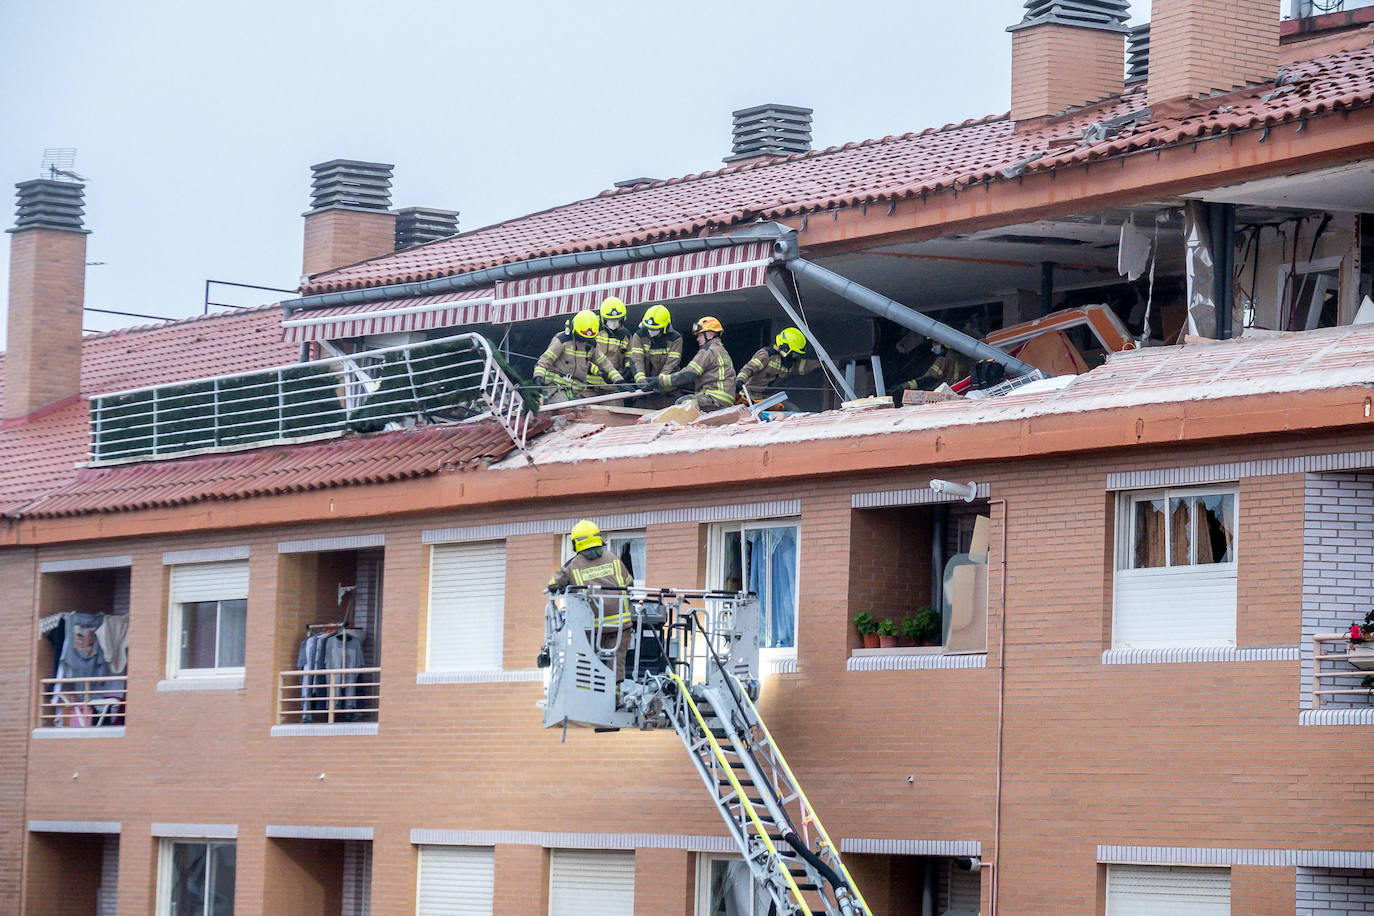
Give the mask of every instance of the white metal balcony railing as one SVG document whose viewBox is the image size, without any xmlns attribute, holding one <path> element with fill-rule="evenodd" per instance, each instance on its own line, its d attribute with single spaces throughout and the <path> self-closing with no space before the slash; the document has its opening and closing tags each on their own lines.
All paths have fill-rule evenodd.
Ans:
<svg viewBox="0 0 1374 916">
<path fill-rule="evenodd" d="M 485 337 L 468 333 L 403 346 L 383 348 L 250 372 L 98 395 L 91 399 L 91 464 L 102 465 L 335 437 L 347 431 L 371 432 L 419 418 L 463 420 L 489 413 L 522 449 L 536 412 Z"/>
<path fill-rule="evenodd" d="M 279 724 L 334 724 L 348 722 L 376 722 L 380 704 L 380 667 L 285 671 L 280 674 L 277 720 Z"/>
<path fill-rule="evenodd" d="M 120 726 L 124 724 L 127 676 L 102 676 L 97 678 L 48 678 L 41 681 L 38 723 L 39 727 L 64 728 L 87 728 Z"/>
<path fill-rule="evenodd" d="M 1313 635 L 1313 683 L 1312 688 L 1313 708 L 1318 709 L 1335 702 L 1353 703 L 1358 696 L 1374 702 L 1374 644 L 1361 645 L 1349 643 L 1349 634 L 1342 632 L 1322 632 Z"/>
</svg>

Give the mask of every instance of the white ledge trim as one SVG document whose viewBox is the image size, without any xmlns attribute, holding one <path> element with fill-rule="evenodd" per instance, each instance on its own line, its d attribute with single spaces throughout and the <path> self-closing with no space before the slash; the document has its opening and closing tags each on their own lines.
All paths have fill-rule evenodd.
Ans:
<svg viewBox="0 0 1374 916">
<path fill-rule="evenodd" d="M 1374 707 L 1335 707 L 1337 708 L 1309 709 L 1300 711 L 1299 718 L 1300 726 L 1374 725 Z"/>
<path fill-rule="evenodd" d="M 40 574 L 93 570 L 127 568 L 132 566 L 132 555 L 127 555 L 47 561 L 40 564 Z"/>
<path fill-rule="evenodd" d="M 160 823 L 156 822 L 151 825 L 151 835 L 155 837 L 180 838 L 237 839 L 238 835 L 238 826 L 233 824 L 177 823 Z"/>
<path fill-rule="evenodd" d="M 193 677 L 166 679 L 158 681 L 157 688 L 158 692 L 173 691 L 232 690 L 243 690 L 245 682 L 243 675 L 223 677 Z"/>
<path fill-rule="evenodd" d="M 502 682 L 542 682 L 543 676 L 539 668 L 531 669 L 494 670 L 486 671 L 443 671 L 421 672 L 416 675 L 416 685 L 489 683 Z"/>
<path fill-rule="evenodd" d="M 246 545 L 187 550 L 170 551 L 163 553 L 163 565 L 171 565 L 212 562 L 248 560 L 250 556 L 250 548 Z"/>
<path fill-rule="evenodd" d="M 33 739 L 66 739 L 89 738 L 123 738 L 125 734 L 125 726 L 101 726 L 97 727 L 41 727 L 33 729 L 32 735 Z"/>
<path fill-rule="evenodd" d="M 858 509 L 893 507 L 932 504 L 955 504 L 966 500 L 936 492 L 926 487 L 854 493 L 851 498 L 851 508 Z M 976 484 L 976 499 L 987 499 L 990 495 L 990 485 L 985 483 Z"/>
<path fill-rule="evenodd" d="M 987 668 L 987 653 L 954 654 L 948 655 L 933 653 L 914 653 L 868 656 L 853 656 L 846 660 L 846 671 L 880 671 L 958 669 Z"/>
<path fill-rule="evenodd" d="M 706 852 L 733 852 L 737 848 L 731 838 L 696 835 L 574 833 L 506 830 L 470 830 L 420 829 L 411 829 L 410 842 L 415 845 L 455 845 L 478 846 L 513 845 L 538 846 L 548 848 L 628 850 L 642 848 L 675 849 Z"/>
<path fill-rule="evenodd" d="M 1295 661 L 1300 658 L 1300 648 L 1295 646 L 1284 646 L 1241 648 L 1229 646 L 1225 647 L 1182 647 L 1127 649 L 1110 649 L 1102 652 L 1102 665 L 1197 663 L 1217 663 Z"/>
<path fill-rule="evenodd" d="M 891 855 L 952 856 L 968 857 L 981 855 L 981 841 L 975 840 L 953 841 L 876 838 L 841 838 L 840 851 L 844 853 Z"/>
<path fill-rule="evenodd" d="M 1362 851 L 1234 848 L 1098 845 L 1097 850 L 1097 862 L 1109 864 L 1175 865 L 1190 866 L 1225 866 L 1314 867 L 1362 869 L 1374 868 L 1374 852 Z"/>
<path fill-rule="evenodd" d="M 797 499 L 753 503 L 589 516 L 602 530 L 630 530 L 658 524 L 717 522 L 798 516 L 801 512 L 801 501 Z M 532 521 L 424 530 L 421 535 L 424 545 L 477 540 L 491 540 L 515 536 L 542 534 L 566 534 L 579 519 L 573 517 Z"/>
<path fill-rule="evenodd" d="M 121 822 L 85 821 L 50 820 L 29 820 L 28 825 L 29 832 L 77 833 L 88 834 L 120 834 L 122 827 Z"/>
<path fill-rule="evenodd" d="M 380 533 L 284 541 L 278 543 L 278 553 L 282 554 L 379 548 L 385 546 L 385 535 Z"/>
<path fill-rule="evenodd" d="M 1330 471 L 1365 469 L 1374 466 L 1374 449 L 1357 452 L 1323 454 L 1171 468 L 1109 473 L 1106 477 L 1106 490 L 1127 490 L 1145 487 L 1150 487 L 1229 482 L 1247 478 Z"/>
<path fill-rule="evenodd" d="M 266 828 L 266 836 L 270 838 L 337 840 L 373 840 L 373 827 L 278 825 L 268 824 Z"/>
<path fill-rule="evenodd" d="M 273 725 L 270 730 L 270 737 L 348 736 L 365 736 L 378 734 L 378 723 L 296 723 Z"/>
</svg>

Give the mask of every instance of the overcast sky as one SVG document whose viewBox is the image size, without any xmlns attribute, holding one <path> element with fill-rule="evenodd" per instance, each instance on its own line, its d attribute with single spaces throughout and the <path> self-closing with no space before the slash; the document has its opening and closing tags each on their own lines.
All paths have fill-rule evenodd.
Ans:
<svg viewBox="0 0 1374 916">
<path fill-rule="evenodd" d="M 0 177 L 8 195 L 5 226 L 13 226 L 13 183 L 36 177 L 46 147 L 77 147 L 76 170 L 87 178 L 88 261 L 86 306 L 179 318 L 201 312 L 206 278 L 293 288 L 300 278 L 302 213 L 307 207 L 311 164 L 336 157 L 394 162 L 393 205 L 458 209 L 463 230 L 591 196 L 622 178 L 663 178 L 716 168 L 729 150 L 731 110 L 768 101 L 813 107 L 815 147 L 921 129 L 1008 110 L 1010 25 L 1022 18 L 1023 0 L 892 0 L 655 3 L 635 0 L 584 2 L 307 2 L 243 0 L 231 3 L 4 0 L 0 5 Z M 86 328 L 109 329 L 145 321 L 87 313 Z M 274 302 L 280 294 L 250 293 L 226 301 Z M 1148 19 L 1148 3 L 1135 0 L 1133 22 Z M 9 246 L 0 244 L 0 273 L 7 279 Z"/>
</svg>

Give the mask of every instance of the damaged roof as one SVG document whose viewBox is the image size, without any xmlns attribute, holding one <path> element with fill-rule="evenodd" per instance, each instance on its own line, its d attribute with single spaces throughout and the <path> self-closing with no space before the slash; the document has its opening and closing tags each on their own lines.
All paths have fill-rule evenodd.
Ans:
<svg viewBox="0 0 1374 916">
<path fill-rule="evenodd" d="M 315 276 L 302 288 L 307 294 L 437 278 L 546 255 L 625 246 L 690 235 L 756 221 L 785 218 L 842 207 L 894 201 L 983 182 L 1006 181 L 1027 174 L 1362 107 L 1374 103 L 1374 53 L 1368 31 L 1353 39 L 1365 46 L 1289 65 L 1278 80 L 1233 93 L 1197 100 L 1179 114 L 1151 117 L 1144 83 L 1106 102 L 1021 131 L 1006 115 L 992 116 L 934 129 L 837 146 L 786 157 L 747 161 L 707 172 L 611 190 L 589 198 Z"/>
</svg>

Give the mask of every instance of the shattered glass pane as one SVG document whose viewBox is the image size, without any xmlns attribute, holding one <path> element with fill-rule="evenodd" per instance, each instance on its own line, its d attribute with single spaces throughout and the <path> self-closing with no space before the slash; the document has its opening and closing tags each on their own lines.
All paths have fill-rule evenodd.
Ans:
<svg viewBox="0 0 1374 916">
<path fill-rule="evenodd" d="M 1169 530 L 1170 552 L 1169 566 L 1184 566 L 1191 565 L 1192 559 L 1191 545 L 1192 537 L 1192 517 L 1191 498 L 1170 498 L 1170 517 Z"/>
<path fill-rule="evenodd" d="M 1164 499 L 1150 499 L 1135 501 L 1134 506 L 1133 561 L 1130 567 L 1135 569 L 1164 567 L 1166 563 L 1166 536 L 1164 520 Z"/>
<path fill-rule="evenodd" d="M 1197 547 L 1196 564 L 1230 563 L 1234 561 L 1234 494 L 1217 494 L 1194 498 L 1196 514 Z"/>
</svg>

